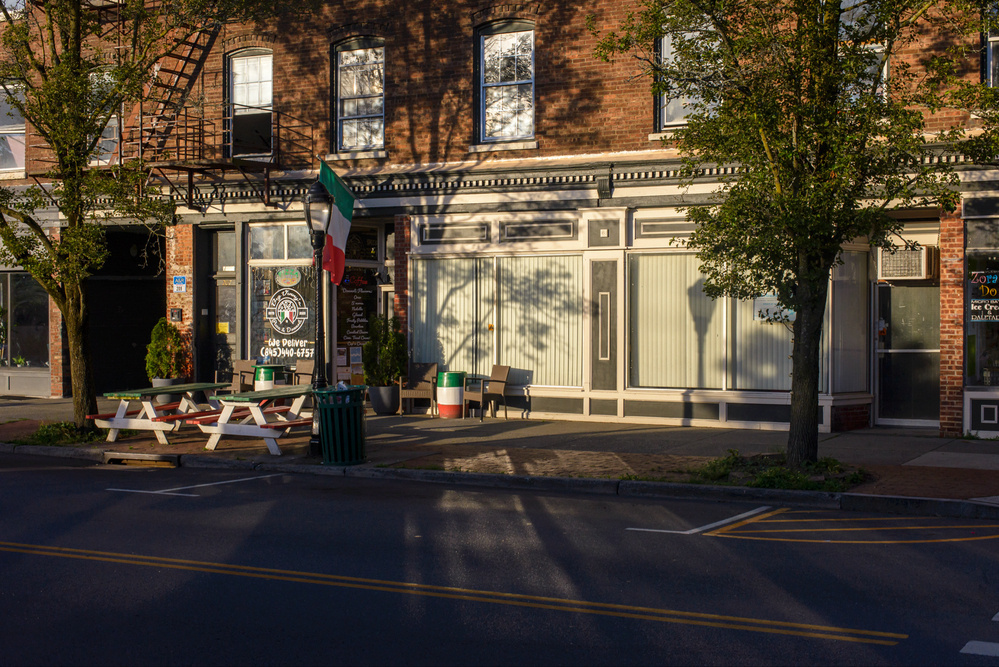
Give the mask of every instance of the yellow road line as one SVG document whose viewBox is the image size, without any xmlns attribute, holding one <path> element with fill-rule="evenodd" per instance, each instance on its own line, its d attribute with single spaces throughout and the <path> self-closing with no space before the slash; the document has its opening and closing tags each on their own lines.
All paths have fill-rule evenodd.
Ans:
<svg viewBox="0 0 999 667">
<path fill-rule="evenodd" d="M 727 533 L 735 529 L 748 524 L 755 523 L 786 512 L 788 508 L 780 508 L 773 511 L 753 516 L 741 521 L 724 526 L 712 531 L 705 532 L 704 535 L 717 535 Z"/>
<path fill-rule="evenodd" d="M 935 519 L 939 517 L 900 517 L 880 517 L 848 518 L 835 519 L 827 518 L 799 519 L 775 519 L 763 521 L 760 523 L 797 523 L 820 522 L 826 523 L 829 522 L 850 522 L 873 521 L 910 521 Z"/>
<path fill-rule="evenodd" d="M 912 540 L 847 540 L 825 539 L 785 538 L 755 536 L 738 534 L 715 535 L 723 538 L 764 541 L 806 543 L 839 544 L 862 544 L 866 545 L 883 544 L 924 544 L 975 541 L 998 539 L 999 535 L 959 538 L 922 539 Z"/>
<path fill-rule="evenodd" d="M 817 625 L 605 603 L 392 581 L 188 560 L 6 542 L 0 542 L 0 551 L 104 562 L 127 564 L 300 583 L 415 595 L 550 610 L 757 632 L 892 646 L 909 636 L 904 634 Z"/>
<path fill-rule="evenodd" d="M 737 534 L 758 533 L 798 533 L 805 532 L 809 533 L 826 532 L 853 532 L 876 531 L 919 530 L 944 529 L 948 530 L 957 529 L 970 529 L 993 530 L 999 531 L 999 526 L 965 525 L 959 526 L 888 526 L 821 528 L 795 528 L 752 530 L 740 530 Z"/>
</svg>

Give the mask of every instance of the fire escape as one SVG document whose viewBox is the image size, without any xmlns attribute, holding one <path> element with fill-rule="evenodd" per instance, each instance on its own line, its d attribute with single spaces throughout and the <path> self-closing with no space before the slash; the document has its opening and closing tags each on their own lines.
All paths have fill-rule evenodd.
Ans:
<svg viewBox="0 0 999 667">
<path fill-rule="evenodd" d="M 270 206 L 270 176 L 273 171 L 312 168 L 315 153 L 312 125 L 268 106 L 256 108 L 225 103 L 207 104 L 198 92 L 200 79 L 212 50 L 224 26 L 220 22 L 194 32 L 186 39 L 177 43 L 169 54 L 161 58 L 147 87 L 145 98 L 130 109 L 122 108 L 105 129 L 97 156 L 93 160 L 94 166 L 107 167 L 133 160 L 142 160 L 149 173 L 149 186 L 162 188 L 195 209 L 200 184 L 227 182 L 235 178 L 243 181 Z M 101 40 L 120 47 L 126 30 L 119 16 L 117 0 L 86 0 L 106 28 Z M 37 161 L 42 172 L 52 161 L 43 157 Z"/>
</svg>

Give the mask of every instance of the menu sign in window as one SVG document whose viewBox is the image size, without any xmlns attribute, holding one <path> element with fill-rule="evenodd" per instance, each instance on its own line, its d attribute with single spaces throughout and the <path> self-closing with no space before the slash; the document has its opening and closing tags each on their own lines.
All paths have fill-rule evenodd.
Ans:
<svg viewBox="0 0 999 667">
<path fill-rule="evenodd" d="M 969 304 L 969 319 L 973 322 L 999 322 L 999 271 L 971 271 L 968 288 Z"/>
<path fill-rule="evenodd" d="M 377 286 L 374 269 L 346 269 L 337 293 L 337 341 L 341 344 L 360 344 L 366 342 L 369 337 L 368 330 L 369 318 L 376 313 L 377 303 Z"/>
</svg>

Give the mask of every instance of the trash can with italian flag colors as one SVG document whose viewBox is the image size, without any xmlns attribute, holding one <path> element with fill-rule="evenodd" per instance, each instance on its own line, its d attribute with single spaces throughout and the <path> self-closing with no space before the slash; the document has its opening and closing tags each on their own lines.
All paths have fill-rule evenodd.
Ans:
<svg viewBox="0 0 999 667">
<path fill-rule="evenodd" d="M 437 401 L 440 418 L 461 418 L 463 410 L 463 392 L 466 373 L 457 371 L 438 372 L 437 393 Z"/>
<path fill-rule="evenodd" d="M 253 366 L 255 370 L 254 383 L 254 390 L 256 391 L 272 389 L 275 384 L 284 384 L 285 380 L 284 372 L 285 370 L 284 366 L 279 364 L 257 364 Z"/>
</svg>

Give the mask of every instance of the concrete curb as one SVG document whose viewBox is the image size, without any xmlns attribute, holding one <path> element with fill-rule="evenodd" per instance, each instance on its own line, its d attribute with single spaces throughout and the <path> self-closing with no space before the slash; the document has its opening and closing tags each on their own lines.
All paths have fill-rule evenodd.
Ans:
<svg viewBox="0 0 999 667">
<path fill-rule="evenodd" d="M 111 452 L 92 448 L 0 444 L 0 453 L 7 453 L 81 459 L 104 463 L 109 457 L 148 460 L 177 460 L 178 467 L 239 470 L 408 481 L 524 491 L 580 493 L 642 499 L 688 499 L 776 503 L 799 507 L 902 515 L 999 520 L 999 507 L 974 501 L 930 498 L 715 486 L 691 484 L 587 478 L 549 477 L 373 467 L 369 464 L 350 466 L 330 466 L 302 463 L 278 463 L 238 460 L 205 455 L 148 455 Z"/>
<path fill-rule="evenodd" d="M 619 484 L 618 480 L 585 478 L 547 477 L 536 477 L 517 475 L 452 472 L 448 471 L 380 468 L 359 466 L 346 468 L 344 472 L 346 477 L 377 479 L 405 480 L 518 490 L 588 493 L 604 495 L 616 495 Z"/>
<path fill-rule="evenodd" d="M 999 507 L 975 501 L 897 496 L 882 496 L 844 493 L 841 498 L 840 509 L 847 511 L 886 513 L 915 516 L 935 516 L 955 518 L 966 518 L 992 520 L 999 520 Z"/>
<path fill-rule="evenodd" d="M 620 481 L 618 495 L 625 497 L 652 498 L 688 498 L 718 500 L 743 500 L 789 504 L 805 507 L 814 507 L 826 509 L 841 509 L 839 494 L 827 492 L 719 486 L 639 481 Z"/>
<path fill-rule="evenodd" d="M 95 448 L 25 445 L 19 445 L 14 447 L 12 453 L 23 455 L 28 455 L 47 456 L 61 458 L 83 459 L 100 463 L 104 463 L 104 450 Z"/>
<path fill-rule="evenodd" d="M 340 466 L 330 466 L 295 463 L 275 463 L 263 462 L 256 465 L 255 470 L 265 472 L 280 472 L 298 474 L 307 474 L 325 476 L 335 476 L 340 477 L 344 476 L 344 467 Z"/>
<path fill-rule="evenodd" d="M 122 463 L 126 461 L 161 462 L 166 462 L 175 466 L 179 466 L 180 455 L 174 454 L 145 454 L 129 452 L 122 452 L 104 451 L 103 463 L 107 464 Z"/>
<path fill-rule="evenodd" d="M 258 466 L 256 462 L 249 460 L 240 460 L 201 455 L 187 454 L 179 456 L 179 463 L 180 467 L 207 469 L 225 469 L 248 470 L 253 470 Z"/>
</svg>

